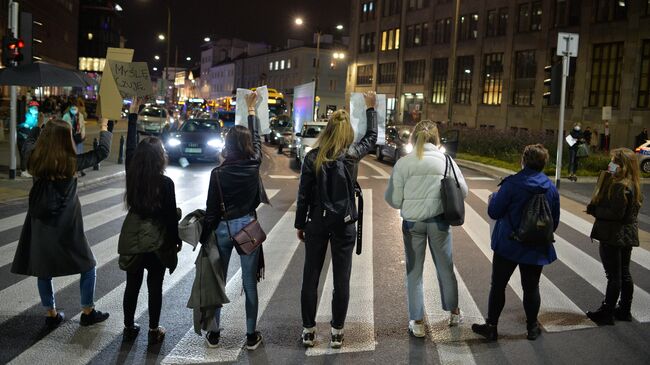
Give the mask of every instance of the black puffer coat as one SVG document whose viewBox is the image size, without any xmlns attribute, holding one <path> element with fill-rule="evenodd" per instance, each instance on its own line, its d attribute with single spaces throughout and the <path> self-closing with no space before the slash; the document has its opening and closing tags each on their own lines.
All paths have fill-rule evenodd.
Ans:
<svg viewBox="0 0 650 365">
<path fill-rule="evenodd" d="M 591 232 L 590 237 L 606 244 L 620 247 L 639 246 L 638 223 L 637 217 L 641 206 L 636 202 L 636 198 L 633 191 L 621 183 L 614 183 L 612 190 L 611 196 L 606 195 L 598 204 L 589 204 L 587 208 L 587 213 L 595 217 L 596 219 Z"/>
</svg>

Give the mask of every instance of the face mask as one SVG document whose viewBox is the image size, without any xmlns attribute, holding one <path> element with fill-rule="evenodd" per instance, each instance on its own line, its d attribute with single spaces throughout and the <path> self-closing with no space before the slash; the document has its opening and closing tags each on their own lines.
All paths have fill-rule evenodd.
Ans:
<svg viewBox="0 0 650 365">
<path fill-rule="evenodd" d="M 614 174 L 618 171 L 619 167 L 620 166 L 613 162 L 610 162 L 608 165 L 607 169 L 609 173 Z"/>
<path fill-rule="evenodd" d="M 577 126 L 573 128 L 577 131 L 580 131 L 581 127 Z"/>
<path fill-rule="evenodd" d="M 77 110 L 75 109 L 70 109 L 70 113 L 71 115 L 75 115 L 77 114 Z"/>
<path fill-rule="evenodd" d="M 38 109 L 36 108 L 30 108 L 29 110 L 32 115 L 34 115 L 38 114 Z"/>
</svg>

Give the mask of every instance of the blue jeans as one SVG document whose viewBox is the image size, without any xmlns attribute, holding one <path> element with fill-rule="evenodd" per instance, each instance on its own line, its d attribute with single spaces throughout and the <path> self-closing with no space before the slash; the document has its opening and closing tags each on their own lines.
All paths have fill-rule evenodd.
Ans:
<svg viewBox="0 0 650 365">
<path fill-rule="evenodd" d="M 243 287 L 246 299 L 245 301 L 246 317 L 247 334 L 255 333 L 258 311 L 257 277 L 256 276 L 258 266 L 259 252 L 259 247 L 257 250 L 248 255 L 240 255 Z M 225 221 L 221 221 L 216 230 L 217 246 L 223 265 L 224 275 L 224 279 L 227 279 L 228 268 L 231 255 L 234 248 L 234 245 L 228 233 L 228 229 Z M 252 216 L 249 215 L 234 219 L 229 220 L 230 232 L 234 235 L 254 219 Z M 221 308 L 218 308 L 215 313 L 214 322 L 211 331 L 220 331 L 220 326 Z"/>
<path fill-rule="evenodd" d="M 94 307 L 94 296 L 96 277 L 96 268 L 95 267 L 85 272 L 81 273 L 80 284 L 80 288 L 81 306 L 84 308 L 90 308 Z M 37 285 L 42 305 L 48 309 L 55 309 L 55 300 L 52 282 L 52 278 L 38 278 Z"/>
<path fill-rule="evenodd" d="M 409 315 L 410 320 L 423 320 L 424 314 L 422 275 L 427 242 L 436 267 L 441 297 L 442 306 L 445 311 L 450 311 L 458 308 L 458 287 L 452 257 L 452 236 L 449 224 L 433 221 L 427 222 L 414 222 L 404 221 L 402 227 L 405 250 Z"/>
</svg>

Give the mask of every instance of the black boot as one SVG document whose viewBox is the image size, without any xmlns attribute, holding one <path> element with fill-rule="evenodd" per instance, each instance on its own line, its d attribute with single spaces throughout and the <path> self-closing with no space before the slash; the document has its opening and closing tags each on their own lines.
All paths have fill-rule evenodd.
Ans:
<svg viewBox="0 0 650 365">
<path fill-rule="evenodd" d="M 541 330 L 538 323 L 536 322 L 532 324 L 527 324 L 527 339 L 533 341 L 541 334 Z"/>
<path fill-rule="evenodd" d="M 497 327 L 496 325 L 487 324 L 487 323 L 485 324 L 473 324 L 472 327 L 472 331 L 475 333 L 480 335 L 484 337 L 489 341 L 496 341 L 498 336 Z"/>
<path fill-rule="evenodd" d="M 612 306 L 602 302 L 602 305 L 595 311 L 588 311 L 586 314 L 591 320 L 600 326 L 605 325 L 614 325 L 614 316 L 613 314 L 614 310 Z"/>
<path fill-rule="evenodd" d="M 631 302 L 629 303 L 624 303 L 619 301 L 618 306 L 615 308 L 613 313 L 616 320 L 623 321 L 631 322 L 632 320 L 631 309 Z"/>
</svg>

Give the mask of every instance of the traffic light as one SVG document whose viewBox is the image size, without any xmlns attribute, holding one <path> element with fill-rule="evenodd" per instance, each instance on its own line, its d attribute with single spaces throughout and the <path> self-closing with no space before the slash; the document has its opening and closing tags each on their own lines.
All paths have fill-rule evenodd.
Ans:
<svg viewBox="0 0 650 365">
<path fill-rule="evenodd" d="M 562 63 L 557 63 L 552 65 L 548 65 L 544 67 L 545 76 L 544 81 L 545 91 L 543 96 L 549 106 L 558 105 L 560 104 L 561 95 L 562 79 Z"/>
<path fill-rule="evenodd" d="M 5 36 L 3 39 L 3 64 L 8 67 L 11 66 L 17 66 L 23 58 L 22 51 L 25 45 L 23 40 L 21 39 L 9 36 Z"/>
</svg>

